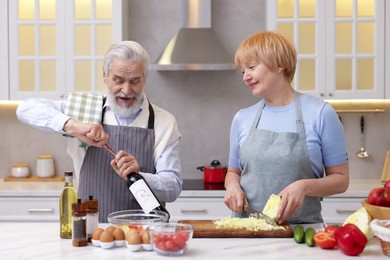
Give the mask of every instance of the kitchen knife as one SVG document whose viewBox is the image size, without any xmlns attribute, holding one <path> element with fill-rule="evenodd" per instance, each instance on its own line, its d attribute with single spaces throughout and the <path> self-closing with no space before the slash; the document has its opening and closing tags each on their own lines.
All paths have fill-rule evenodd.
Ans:
<svg viewBox="0 0 390 260">
<path fill-rule="evenodd" d="M 253 216 L 259 219 L 264 219 L 266 223 L 271 224 L 269 225 L 277 226 L 277 224 L 272 218 L 267 215 L 252 208 L 248 205 L 244 205 L 244 211 L 248 213 L 248 214 Z"/>
</svg>

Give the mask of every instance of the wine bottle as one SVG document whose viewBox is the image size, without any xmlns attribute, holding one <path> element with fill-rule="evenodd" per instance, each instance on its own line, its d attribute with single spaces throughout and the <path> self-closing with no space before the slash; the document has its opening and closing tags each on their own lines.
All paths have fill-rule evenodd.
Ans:
<svg viewBox="0 0 390 260">
<path fill-rule="evenodd" d="M 166 212 L 168 216 L 167 222 L 171 216 L 167 210 L 164 206 L 158 199 L 145 180 L 140 173 L 132 172 L 127 176 L 127 185 L 130 191 L 133 195 L 138 203 L 144 211 L 145 213 L 149 213 L 153 210 L 156 210 Z"/>
<path fill-rule="evenodd" d="M 77 202 L 77 195 L 73 187 L 73 172 L 65 172 L 65 186 L 61 194 L 60 199 L 59 205 L 60 209 L 59 208 L 60 216 L 60 238 L 72 239 L 72 204 Z"/>
</svg>

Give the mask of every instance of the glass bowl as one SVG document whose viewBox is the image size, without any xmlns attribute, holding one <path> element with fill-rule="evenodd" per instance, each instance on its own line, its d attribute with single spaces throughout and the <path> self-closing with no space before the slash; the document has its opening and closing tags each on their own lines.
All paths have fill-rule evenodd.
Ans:
<svg viewBox="0 0 390 260">
<path fill-rule="evenodd" d="M 150 235 L 153 250 L 157 252 L 157 254 L 167 256 L 176 256 L 184 254 L 188 248 L 193 235 L 194 228 L 191 224 L 177 223 L 161 223 L 146 228 Z"/>
<path fill-rule="evenodd" d="M 122 228 L 126 235 L 131 228 L 135 230 L 140 231 L 144 230 L 147 226 L 153 225 L 159 223 L 167 223 L 169 218 L 168 213 L 156 210 L 152 210 L 150 213 L 146 213 L 141 209 L 135 209 L 133 210 L 128 210 L 113 212 L 108 215 L 108 222 L 113 225 Z"/>
</svg>

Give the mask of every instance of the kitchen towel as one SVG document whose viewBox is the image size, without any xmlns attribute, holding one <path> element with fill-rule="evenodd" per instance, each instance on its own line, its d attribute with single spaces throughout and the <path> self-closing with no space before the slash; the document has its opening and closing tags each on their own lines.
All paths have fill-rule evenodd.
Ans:
<svg viewBox="0 0 390 260">
<path fill-rule="evenodd" d="M 77 92 L 73 92 L 68 95 L 66 106 L 65 114 L 72 118 L 76 119 L 78 121 L 86 123 L 94 123 L 101 124 L 102 113 L 103 109 L 103 95 L 99 94 L 85 93 Z M 80 142 L 80 146 L 85 146 L 85 144 Z"/>
</svg>

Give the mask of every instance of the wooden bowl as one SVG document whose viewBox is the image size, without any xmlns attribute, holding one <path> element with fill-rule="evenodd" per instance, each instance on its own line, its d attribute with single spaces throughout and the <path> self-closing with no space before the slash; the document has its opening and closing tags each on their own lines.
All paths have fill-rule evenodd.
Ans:
<svg viewBox="0 0 390 260">
<path fill-rule="evenodd" d="M 386 220 L 390 220 L 390 207 L 385 207 L 373 205 L 367 203 L 367 199 L 364 199 L 361 203 L 363 206 L 371 216 L 373 219 Z"/>
</svg>

